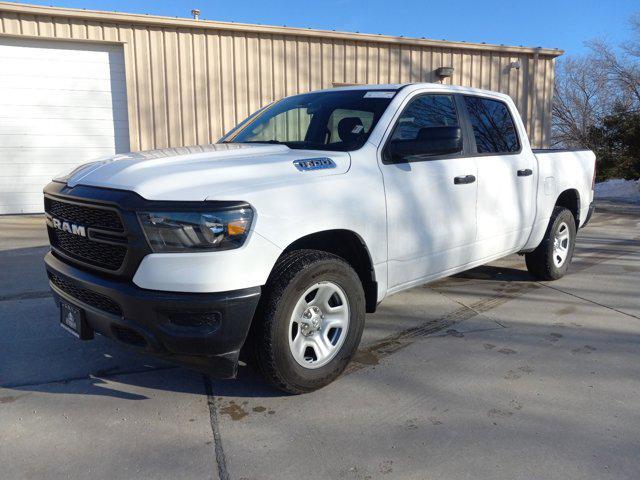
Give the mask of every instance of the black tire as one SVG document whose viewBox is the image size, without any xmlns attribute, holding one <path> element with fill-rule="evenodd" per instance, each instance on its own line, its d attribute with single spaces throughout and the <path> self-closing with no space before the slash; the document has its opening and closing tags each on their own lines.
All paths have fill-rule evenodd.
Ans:
<svg viewBox="0 0 640 480">
<path fill-rule="evenodd" d="M 574 250 L 576 234 L 576 222 L 574 216 L 571 211 L 563 207 L 556 206 L 553 211 L 549 224 L 542 241 L 538 247 L 533 251 L 525 255 L 526 265 L 530 274 L 536 278 L 542 280 L 555 280 L 564 276 L 571 262 Z M 554 260 L 554 239 L 560 228 L 566 228 L 562 226 L 567 227 L 569 235 L 567 249 L 567 255 L 563 262 L 558 266 Z"/>
<path fill-rule="evenodd" d="M 351 266 L 341 258 L 325 252 L 314 250 L 297 250 L 284 255 L 275 266 L 264 289 L 252 328 L 250 341 L 253 352 L 253 363 L 266 380 L 277 388 L 289 393 L 298 394 L 309 392 L 320 388 L 330 383 L 341 374 L 357 350 L 364 326 L 365 314 L 365 298 L 361 281 Z M 340 286 L 348 301 L 349 313 L 349 322 L 345 339 L 336 354 L 326 365 L 313 369 L 302 366 L 295 359 L 289 346 L 290 322 L 294 307 L 305 291 L 317 283 L 322 281 L 335 283 Z"/>
</svg>

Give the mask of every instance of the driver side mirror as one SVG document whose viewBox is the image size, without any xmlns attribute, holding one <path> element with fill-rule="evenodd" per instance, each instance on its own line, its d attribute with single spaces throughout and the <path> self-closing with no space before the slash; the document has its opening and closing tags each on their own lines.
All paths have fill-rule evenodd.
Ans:
<svg viewBox="0 0 640 480">
<path fill-rule="evenodd" d="M 387 160 L 397 164 L 406 161 L 408 157 L 417 156 L 431 156 L 451 154 L 461 152 L 463 147 L 462 131 L 460 127 L 456 126 L 441 126 L 439 127 L 426 127 L 419 130 L 415 139 L 394 139 L 389 142 L 386 148 L 386 154 Z"/>
</svg>

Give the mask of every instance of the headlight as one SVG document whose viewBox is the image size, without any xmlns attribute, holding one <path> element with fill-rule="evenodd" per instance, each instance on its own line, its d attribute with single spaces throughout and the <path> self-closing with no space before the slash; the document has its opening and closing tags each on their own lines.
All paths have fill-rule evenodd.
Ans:
<svg viewBox="0 0 640 480">
<path fill-rule="evenodd" d="M 139 212 L 138 215 L 149 245 L 154 252 L 212 251 L 226 250 L 240 247 L 244 242 L 248 234 L 253 218 L 253 211 L 249 206 L 235 209 L 208 212 L 178 211 Z"/>
</svg>

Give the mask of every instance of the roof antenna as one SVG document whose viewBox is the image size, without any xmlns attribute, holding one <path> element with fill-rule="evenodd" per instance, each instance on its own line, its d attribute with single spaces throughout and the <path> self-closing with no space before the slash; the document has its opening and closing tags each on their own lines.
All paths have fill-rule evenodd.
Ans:
<svg viewBox="0 0 640 480">
<path fill-rule="evenodd" d="M 192 15 L 194 20 L 199 20 L 200 14 L 201 13 L 199 9 L 192 9 L 191 12 Z"/>
</svg>

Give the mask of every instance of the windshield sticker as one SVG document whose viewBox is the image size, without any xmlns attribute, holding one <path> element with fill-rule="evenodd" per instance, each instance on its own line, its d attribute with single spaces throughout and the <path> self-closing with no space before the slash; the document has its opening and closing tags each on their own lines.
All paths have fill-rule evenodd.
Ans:
<svg viewBox="0 0 640 480">
<path fill-rule="evenodd" d="M 364 126 L 362 125 L 356 125 L 353 129 L 351 133 L 355 134 L 359 134 L 364 128 Z"/>
<path fill-rule="evenodd" d="M 393 98 L 396 92 L 394 91 L 370 91 L 366 92 L 363 98 L 384 98 L 388 99 Z"/>
</svg>

